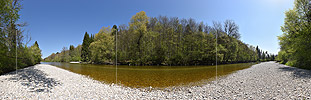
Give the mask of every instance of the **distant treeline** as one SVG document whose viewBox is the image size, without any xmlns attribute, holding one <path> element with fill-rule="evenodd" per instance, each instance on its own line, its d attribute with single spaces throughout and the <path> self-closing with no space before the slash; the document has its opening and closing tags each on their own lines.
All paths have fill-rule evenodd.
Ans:
<svg viewBox="0 0 311 100">
<path fill-rule="evenodd" d="M 226 20 L 223 24 L 219 22 L 213 22 L 213 26 L 210 26 L 201 22 L 197 22 L 193 19 L 180 19 L 177 17 L 168 17 L 164 16 L 154 17 L 147 17 L 143 10 L 132 17 L 128 26 L 124 25 L 109 27 L 103 27 L 99 32 L 94 35 L 89 35 L 86 31 L 82 45 L 75 48 L 72 45 L 68 51 L 65 47 L 61 53 L 52 54 L 43 60 L 48 61 L 60 61 L 64 62 L 73 61 L 79 61 L 100 64 L 114 64 L 116 56 L 116 41 L 117 43 L 117 58 L 119 64 L 146 65 L 211 65 L 216 63 L 216 35 L 217 37 L 217 58 L 218 63 L 233 63 L 246 62 L 261 61 L 274 60 L 275 56 L 263 51 L 258 48 L 244 43 L 240 39 L 239 27 L 233 20 Z"/>
<path fill-rule="evenodd" d="M 21 5 L 19 1 L 17 0 L 1 0 L 0 3 L 0 10 L 1 8 L 0 15 L 0 67 L 0 75 L 8 72 L 13 71 L 16 69 L 16 64 L 17 64 L 17 68 L 22 68 L 39 63 L 40 63 L 41 59 L 41 51 L 37 42 L 37 40 L 32 46 L 28 47 L 27 48 L 27 44 L 30 40 L 30 38 L 28 35 L 24 35 L 22 27 L 26 25 L 25 23 L 17 23 L 18 20 L 20 15 L 17 13 L 21 10 Z M 17 62 L 16 61 L 17 58 Z"/>
<path fill-rule="evenodd" d="M 281 41 L 279 43 L 280 45 L 280 50 L 278 54 L 277 60 L 284 64 L 288 65 L 307 69 L 311 69 L 311 0 L 295 0 L 294 7 L 294 8 L 289 10 L 285 12 L 285 16 L 284 25 L 280 28 L 283 32 L 283 34 L 277 38 Z"/>
</svg>

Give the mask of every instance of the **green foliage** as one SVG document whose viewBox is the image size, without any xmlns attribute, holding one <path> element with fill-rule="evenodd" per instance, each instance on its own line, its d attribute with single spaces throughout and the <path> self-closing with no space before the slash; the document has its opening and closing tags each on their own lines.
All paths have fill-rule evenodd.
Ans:
<svg viewBox="0 0 311 100">
<path fill-rule="evenodd" d="M 32 52 L 32 57 L 34 57 L 34 63 L 36 64 L 40 63 L 41 59 L 42 61 L 41 55 L 42 57 L 41 51 L 37 42 L 37 41 L 34 42 L 36 43 L 32 46 L 30 48 Z"/>
<path fill-rule="evenodd" d="M 17 13 L 19 12 L 21 8 L 21 3 L 17 0 L 1 0 L 0 3 L 0 33 L 0 75 L 5 73 L 8 72 L 15 70 L 16 66 L 18 68 L 23 68 L 27 66 L 30 66 L 41 62 L 41 51 L 39 47 L 38 43 L 36 40 L 35 44 L 30 47 L 26 47 L 28 46 L 22 42 L 24 38 L 23 31 L 22 29 L 18 29 L 17 26 L 24 26 L 24 23 L 20 24 L 16 23 L 18 20 L 20 15 Z"/>
<path fill-rule="evenodd" d="M 112 34 L 112 32 L 110 28 L 111 27 L 104 27 L 98 32 L 100 33 L 95 34 L 95 36 L 94 43 L 93 41 L 90 45 L 91 59 L 91 61 L 95 63 L 99 63 L 112 62 L 112 57 L 113 57 L 115 52 L 114 51 L 114 40 L 113 42 L 114 37 L 110 35 Z"/>
<path fill-rule="evenodd" d="M 142 58 L 140 57 L 144 56 L 142 50 L 144 45 L 142 45 L 142 39 L 146 33 L 147 31 L 148 18 L 145 12 L 143 11 L 142 11 L 138 13 L 131 18 L 131 22 L 128 24 L 130 25 L 129 29 L 130 33 L 129 34 L 133 36 L 131 40 L 128 42 L 131 42 L 132 43 L 130 47 L 133 51 L 129 52 L 132 57 L 132 60 L 134 60 L 136 64 L 140 64 L 142 60 Z"/>
<path fill-rule="evenodd" d="M 69 46 L 70 49 L 68 51 L 66 47 L 63 47 L 63 49 L 59 54 L 58 51 L 55 55 L 55 53 L 53 53 L 47 57 L 45 58 L 44 59 L 45 62 L 65 62 L 76 61 L 80 61 L 82 60 L 81 55 L 82 47 L 83 46 L 79 45 L 76 47 L 75 47 L 72 45 Z"/>
<path fill-rule="evenodd" d="M 83 42 L 82 45 L 81 57 L 83 62 L 88 62 L 90 60 L 90 56 L 91 54 L 90 53 L 89 46 L 91 43 L 92 41 L 93 43 L 93 38 L 91 34 L 91 38 L 87 32 L 86 32 L 84 36 Z"/>
<path fill-rule="evenodd" d="M 257 58 L 254 58 L 258 61 L 263 61 L 261 62 L 268 61 L 273 61 L 278 60 L 274 57 L 277 55 L 271 54 L 270 54 L 266 51 L 265 53 L 263 50 L 259 50 L 261 49 L 257 46 L 257 47 L 253 49 L 256 51 Z"/>
<path fill-rule="evenodd" d="M 74 51 L 75 47 L 72 45 L 70 45 L 69 50 L 69 56 L 72 58 L 74 55 Z"/>
<path fill-rule="evenodd" d="M 163 16 L 148 18 L 145 14 L 145 12 L 141 12 L 133 16 L 130 24 L 128 29 L 126 26 L 119 26 L 121 27 L 118 32 L 118 62 L 125 64 L 127 63 L 139 65 L 156 65 L 160 64 L 165 65 L 191 65 L 210 64 L 214 64 L 216 55 L 215 54 L 215 40 L 215 34 L 221 34 L 218 38 L 218 57 L 219 63 L 228 63 L 243 62 L 256 61 L 257 55 L 254 47 L 249 46 L 237 39 L 240 37 L 238 30 L 238 26 L 232 21 L 226 26 L 229 27 L 230 35 L 224 31 L 220 23 L 217 25 L 220 27 L 211 27 L 202 23 L 196 23 L 194 19 L 184 19 L 180 20 L 176 17 L 170 18 Z"/>
<path fill-rule="evenodd" d="M 310 53 L 311 45 L 311 39 L 310 41 L 311 35 L 311 5 L 310 0 L 295 0 L 295 5 L 293 9 L 291 9 L 285 13 L 286 18 L 284 20 L 284 25 L 280 28 L 283 32 L 283 34 L 277 38 L 281 41 L 279 42 L 280 46 L 280 50 L 277 57 L 277 60 L 288 65 L 302 68 L 311 69 L 310 65 L 311 61 L 311 51 Z"/>
<path fill-rule="evenodd" d="M 198 23 L 193 19 L 179 19 L 176 17 L 169 18 L 165 16 L 153 17 L 149 18 L 146 13 L 142 11 L 133 16 L 130 21 L 129 26 L 125 25 L 120 25 L 118 28 L 115 24 L 112 28 L 108 27 L 104 27 L 97 33 L 93 37 L 93 42 L 88 46 L 89 35 L 86 33 L 83 40 L 81 54 L 82 59 L 88 59 L 88 62 L 100 64 L 115 64 L 116 52 L 118 57 L 118 63 L 136 65 L 211 65 L 215 64 L 216 56 L 218 57 L 217 62 L 220 63 L 229 63 L 248 62 L 260 60 L 259 55 L 262 56 L 260 49 L 246 44 L 239 40 L 240 37 L 238 25 L 232 20 L 228 20 L 222 25 L 221 23 L 215 22 L 213 28 L 212 26 L 204 25 L 203 22 Z M 64 52 L 53 54 L 45 59 L 49 61 L 60 61 L 60 56 Z M 266 58 L 262 61 L 272 60 L 272 55 L 265 53 Z M 216 35 L 218 35 L 217 44 L 217 56 L 216 53 Z M 70 45 L 70 50 L 76 50 L 76 48 L 72 49 Z M 259 49 L 260 53 L 257 53 Z M 90 53 L 83 55 L 88 52 Z"/>
</svg>

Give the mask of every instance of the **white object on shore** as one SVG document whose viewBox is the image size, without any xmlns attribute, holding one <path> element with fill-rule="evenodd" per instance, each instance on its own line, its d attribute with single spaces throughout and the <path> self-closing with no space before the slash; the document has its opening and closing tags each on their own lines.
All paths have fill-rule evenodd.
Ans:
<svg viewBox="0 0 311 100">
<path fill-rule="evenodd" d="M 69 63 L 76 64 L 81 62 L 71 62 Z"/>
</svg>

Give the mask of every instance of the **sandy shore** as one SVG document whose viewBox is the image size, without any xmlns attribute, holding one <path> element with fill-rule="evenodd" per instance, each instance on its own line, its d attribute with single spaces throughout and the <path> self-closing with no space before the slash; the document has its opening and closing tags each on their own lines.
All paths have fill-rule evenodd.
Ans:
<svg viewBox="0 0 311 100">
<path fill-rule="evenodd" d="M 255 65 L 250 68 L 238 71 L 225 77 L 220 78 L 217 82 L 213 82 L 202 86 L 198 86 L 175 88 L 172 90 L 155 90 L 147 91 L 149 90 L 131 88 L 110 84 L 105 84 L 82 75 L 71 72 L 51 65 L 41 64 L 23 69 L 13 72 L 0 76 L 0 99 L 310 99 L 311 89 L 311 71 L 290 67 L 272 62 L 266 62 Z"/>
</svg>

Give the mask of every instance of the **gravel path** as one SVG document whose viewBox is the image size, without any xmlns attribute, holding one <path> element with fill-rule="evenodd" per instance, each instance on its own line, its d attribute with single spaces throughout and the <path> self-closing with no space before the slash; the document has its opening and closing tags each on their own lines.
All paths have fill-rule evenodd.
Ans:
<svg viewBox="0 0 311 100">
<path fill-rule="evenodd" d="M 151 88 L 141 89 L 129 88 L 111 84 L 104 84 L 100 82 L 79 74 L 73 73 L 63 69 L 49 65 L 41 64 L 19 70 L 16 72 L 9 73 L 5 75 L 0 75 L 0 99 L 310 99 L 311 95 L 311 71 L 290 67 L 272 62 L 266 62 L 255 65 L 250 68 L 238 71 L 225 77 L 223 77 L 218 80 L 202 86 L 182 87 L 171 88 L 166 90 L 150 89 Z"/>
</svg>

